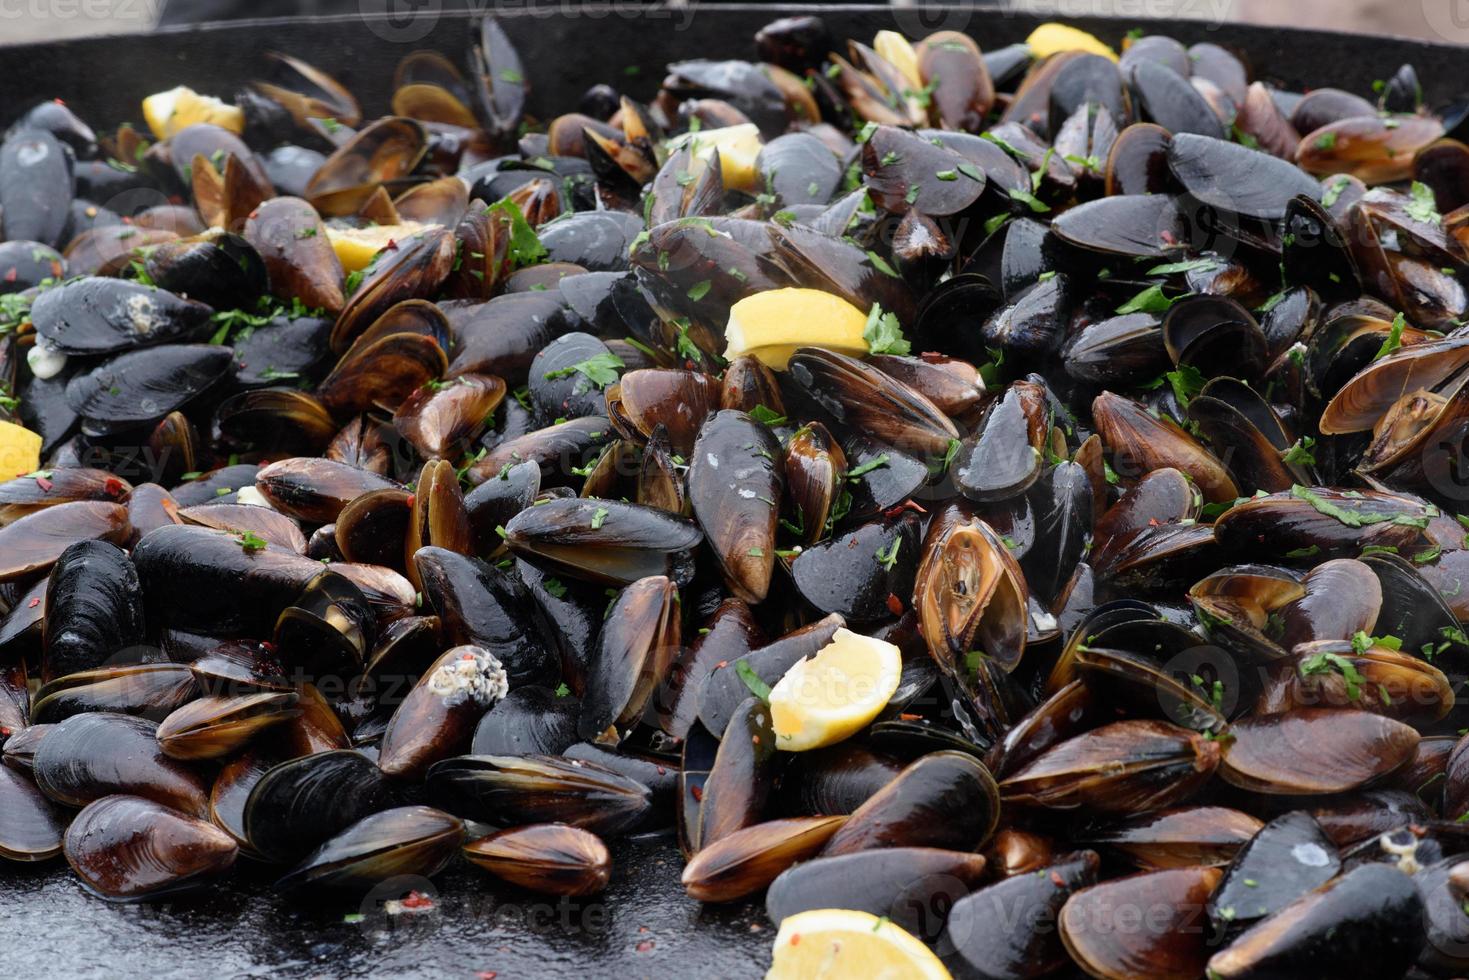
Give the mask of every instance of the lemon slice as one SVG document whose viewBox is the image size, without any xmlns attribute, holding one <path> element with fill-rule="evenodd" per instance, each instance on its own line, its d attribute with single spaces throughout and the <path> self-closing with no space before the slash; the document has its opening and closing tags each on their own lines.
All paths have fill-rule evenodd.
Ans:
<svg viewBox="0 0 1469 980">
<path fill-rule="evenodd" d="M 1118 56 L 1109 46 L 1091 34 L 1071 26 L 1055 22 L 1048 22 L 1040 25 L 1030 34 L 1026 42 L 1036 58 L 1043 58 L 1059 52 L 1076 50 L 1100 55 L 1118 62 Z"/>
<path fill-rule="evenodd" d="M 774 370 L 784 370 L 792 353 L 799 347 L 819 347 L 855 356 L 865 355 L 869 350 L 864 335 L 867 319 L 866 313 L 839 297 L 819 290 L 803 288 L 784 288 L 756 293 L 732 305 L 726 329 L 726 358 L 731 359 L 744 354 L 751 354 Z"/>
<path fill-rule="evenodd" d="M 875 35 L 873 47 L 876 53 L 898 69 L 915 91 L 925 88 L 919 71 L 917 52 L 905 36 L 895 31 L 883 30 Z"/>
<path fill-rule="evenodd" d="M 326 235 L 346 273 L 365 269 L 374 256 L 391 242 L 403 240 L 423 230 L 426 226 L 417 222 L 404 222 L 394 225 L 374 225 L 358 228 L 326 226 Z"/>
<path fill-rule="evenodd" d="M 722 180 L 726 189 L 753 191 L 758 190 L 757 158 L 762 146 L 758 128 L 753 122 L 723 128 L 703 130 L 682 134 L 670 141 L 670 147 L 676 149 L 688 145 L 696 162 L 707 165 L 716 149 L 720 156 Z"/>
<path fill-rule="evenodd" d="M 824 747 L 846 739 L 866 726 L 881 712 L 898 687 L 902 664 L 899 648 L 885 641 L 838 629 L 830 642 L 814 655 L 793 665 L 772 688 L 769 697 L 772 724 L 778 750 L 801 751 Z"/>
<path fill-rule="evenodd" d="M 153 94 L 145 98 L 142 103 L 143 117 L 157 139 L 165 139 L 179 130 L 191 125 L 205 123 L 216 125 L 237 134 L 243 133 L 245 122 L 243 111 L 238 107 L 212 96 L 202 95 L 185 86 L 180 86 L 173 89 Z"/>
<path fill-rule="evenodd" d="M 0 480 L 6 480 L 38 470 L 40 465 L 41 436 L 15 423 L 0 421 Z"/>
<path fill-rule="evenodd" d="M 774 943 L 772 967 L 766 974 L 766 980 L 863 980 L 869 978 L 888 980 L 950 980 L 951 976 L 937 956 L 919 940 L 902 928 L 867 912 L 841 909 L 816 909 L 790 916 L 783 920 Z"/>
</svg>

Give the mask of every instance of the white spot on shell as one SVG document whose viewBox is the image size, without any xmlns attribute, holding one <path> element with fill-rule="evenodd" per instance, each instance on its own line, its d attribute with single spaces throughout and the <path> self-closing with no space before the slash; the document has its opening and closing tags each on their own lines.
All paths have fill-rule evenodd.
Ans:
<svg viewBox="0 0 1469 980">
<path fill-rule="evenodd" d="M 498 659 L 483 649 L 472 645 L 463 645 L 450 650 L 427 680 L 428 690 L 451 705 L 470 703 L 487 708 L 508 694 L 507 674 Z"/>
<path fill-rule="evenodd" d="M 1311 867 L 1323 867 L 1330 863 L 1330 858 L 1326 851 L 1316 843 L 1302 843 L 1294 846 L 1291 850 L 1292 858 L 1301 864 Z"/>
<path fill-rule="evenodd" d="M 129 296 L 125 302 L 126 310 L 135 332 L 145 336 L 151 333 L 155 327 L 159 325 L 159 321 L 156 315 L 156 305 L 149 294 L 139 292 Z"/>
<path fill-rule="evenodd" d="M 706 460 L 709 466 L 713 469 L 718 469 L 719 465 L 719 462 L 717 458 L 711 451 L 706 454 Z"/>
</svg>

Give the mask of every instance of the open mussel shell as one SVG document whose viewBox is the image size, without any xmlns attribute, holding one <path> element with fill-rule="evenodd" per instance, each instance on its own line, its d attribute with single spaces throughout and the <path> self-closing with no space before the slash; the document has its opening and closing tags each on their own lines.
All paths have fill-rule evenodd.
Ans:
<svg viewBox="0 0 1469 980">
<path fill-rule="evenodd" d="M 464 823 L 458 818 L 430 807 L 415 805 L 384 810 L 362 818 L 331 837 L 276 883 L 277 889 L 316 888 L 370 888 L 388 879 L 402 875 L 429 877 L 439 872 L 453 858 L 463 839 Z"/>
<path fill-rule="evenodd" d="M 368 757 L 349 749 L 314 754 L 283 762 L 268 771 L 251 790 L 244 807 L 243 826 L 251 848 L 268 860 L 281 863 L 297 861 L 339 832 L 364 817 L 391 807 L 394 801 L 385 775 Z"/>
<path fill-rule="evenodd" d="M 432 764 L 460 753 L 468 747 L 475 727 L 488 709 L 508 692 L 506 673 L 500 662 L 483 648 L 464 645 L 447 649 L 418 681 L 396 709 L 383 734 L 378 762 L 385 774 L 402 779 L 418 780 Z"/>
<path fill-rule="evenodd" d="M 567 823 L 601 835 L 618 835 L 638 826 L 652 807 L 648 786 L 597 764 L 551 756 L 529 755 L 520 757 L 496 756 L 463 756 L 438 763 L 428 771 L 427 782 L 430 797 L 446 809 L 465 817 L 503 826 L 553 822 Z"/>
<path fill-rule="evenodd" d="M 938 952 L 962 975 L 989 978 L 1005 977 L 1026 980 L 1059 971 L 1070 962 L 1054 923 L 1067 901 L 1078 891 L 1096 884 L 1100 861 L 1093 851 L 1078 851 L 1030 874 L 1019 874 L 960 897 L 950 910 L 937 943 Z"/>
<path fill-rule="evenodd" d="M 832 856 L 885 847 L 917 846 L 975 850 L 988 839 L 999 819 L 1000 793 L 986 767 L 972 756 L 962 752 L 942 751 L 926 755 L 909 765 L 893 782 L 862 804 L 832 838 L 822 853 Z"/>
<path fill-rule="evenodd" d="M 9 742 L 7 740 L 7 764 L 0 767 L 0 859 L 15 862 L 45 861 L 61 853 L 66 823 L 60 808 L 40 792 L 28 776 L 10 764 Z"/>
<path fill-rule="evenodd" d="M 1149 872 L 1105 881 L 1077 891 L 1066 902 L 1059 917 L 1060 937 L 1072 959 L 1092 976 L 1118 980 L 1128 977 L 1185 978 L 1201 976 L 1208 956 L 1207 931 L 1202 925 L 1203 905 L 1223 874 L 1218 868 L 1192 867 Z M 1157 910 L 1145 929 L 1117 929 L 1116 915 L 1125 908 Z"/>
<path fill-rule="evenodd" d="M 529 562 L 554 573 L 620 587 L 647 576 L 671 574 L 676 556 L 697 546 L 704 537 L 697 524 L 655 508 L 599 499 L 554 499 L 520 512 L 505 528 L 505 540 L 511 550 Z"/>
<path fill-rule="evenodd" d="M 297 698 L 295 694 L 274 691 L 227 696 L 208 696 L 194 700 L 172 712 L 159 725 L 156 736 L 164 753 L 173 758 L 189 760 L 218 758 L 230 754 L 256 737 L 261 731 L 291 719 Z"/>
<path fill-rule="evenodd" d="M 1413 962 L 1423 944 L 1424 902 L 1411 878 L 1391 866 L 1369 863 L 1355 868 L 1312 891 L 1240 935 L 1229 947 L 1208 959 L 1209 974 L 1230 979 L 1311 974 L 1350 977 L 1402 976 Z"/>
<path fill-rule="evenodd" d="M 917 846 L 887 848 L 835 856 L 822 856 L 797 864 L 780 874 L 766 891 L 766 914 L 777 925 L 791 916 L 814 909 L 841 907 L 887 917 L 915 935 L 936 939 L 945 922 L 943 912 L 980 883 L 985 869 L 985 857 L 969 852 Z"/>
<path fill-rule="evenodd" d="M 112 901 L 136 901 L 155 898 L 200 885 L 232 867 L 238 853 L 236 841 L 213 824 L 149 799 L 127 795 L 109 795 L 88 804 L 71 823 L 65 837 L 65 855 L 70 865 L 90 891 Z"/>
<path fill-rule="evenodd" d="M 1320 826 L 1309 814 L 1298 810 L 1285 813 L 1266 824 L 1237 852 L 1209 901 L 1209 914 L 1217 922 L 1249 924 L 1273 914 L 1306 893 L 1326 883 L 1340 872 L 1342 863 L 1336 847 L 1325 835 Z"/>
<path fill-rule="evenodd" d="M 508 882 L 530 890 L 547 894 L 574 896 L 597 894 L 605 889 L 611 877 L 612 861 L 607 847 L 595 834 L 577 827 L 560 824 L 535 824 L 500 831 L 470 842 L 463 847 L 464 858 L 472 864 Z"/>
<path fill-rule="evenodd" d="M 282 610 L 274 626 L 273 641 L 284 661 L 312 676 L 329 675 L 334 671 L 359 672 L 373 644 L 376 627 L 368 598 L 355 582 L 337 570 L 329 568 L 312 577 L 291 604 Z"/>
<path fill-rule="evenodd" d="M 1024 574 L 998 534 L 984 521 L 967 520 L 957 511 L 942 512 L 932 520 L 923 549 L 923 559 L 916 573 L 914 599 L 920 630 L 934 659 L 952 676 L 961 676 L 966 669 L 968 651 L 978 649 L 1005 669 L 1012 669 L 1022 657 L 1026 645 L 1025 612 L 1028 598 Z"/>
<path fill-rule="evenodd" d="M 734 901 L 762 890 L 791 865 L 816 856 L 846 819 L 844 815 L 795 817 L 759 823 L 735 832 L 700 850 L 684 869 L 681 880 L 690 897 L 706 902 Z"/>
<path fill-rule="evenodd" d="M 191 815 L 204 816 L 207 812 L 208 783 L 201 772 L 164 754 L 156 738 L 157 724 L 141 718 L 106 712 L 79 714 L 61 721 L 49 732 L 37 750 L 32 767 L 38 788 L 55 802 L 78 807 L 111 794 L 123 793 L 142 796 Z"/>
<path fill-rule="evenodd" d="M 1198 733 L 1160 721 L 1130 720 L 1109 724 L 1058 743 L 1000 782 L 1000 792 L 1006 803 L 1066 810 L 1078 809 L 1121 814 L 1134 814 L 1175 805 L 1200 790 L 1219 766 L 1220 745 Z"/>
<path fill-rule="evenodd" d="M 195 678 L 187 665 L 167 663 L 142 663 L 100 667 L 62 676 L 36 690 L 30 713 L 32 723 L 56 723 L 75 714 L 100 711 L 142 716 L 158 722 L 198 694 Z"/>
<path fill-rule="evenodd" d="M 1315 795 L 1353 791 L 1385 778 L 1412 760 L 1419 741 L 1419 732 L 1402 723 L 1367 711 L 1342 708 L 1302 708 L 1279 714 L 1238 719 L 1230 728 L 1231 738 L 1219 772 L 1224 781 L 1250 791 L 1270 794 Z M 1330 752 L 1319 752 L 1321 746 L 1331 746 Z"/>
</svg>

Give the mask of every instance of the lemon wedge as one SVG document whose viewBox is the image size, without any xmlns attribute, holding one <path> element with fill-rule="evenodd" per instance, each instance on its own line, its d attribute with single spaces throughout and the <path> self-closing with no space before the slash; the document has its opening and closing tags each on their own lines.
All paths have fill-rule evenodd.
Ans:
<svg viewBox="0 0 1469 980">
<path fill-rule="evenodd" d="M 326 226 L 326 235 L 346 273 L 365 269 L 374 256 L 391 242 L 400 241 L 423 230 L 426 226 L 417 222 L 404 222 L 393 225 L 374 225 L 358 228 Z"/>
<path fill-rule="evenodd" d="M 15 423 L 0 421 L 0 480 L 6 480 L 38 470 L 40 465 L 41 436 Z"/>
<path fill-rule="evenodd" d="M 686 133 L 676 137 L 668 144 L 674 149 L 689 146 L 694 159 L 706 166 L 715 151 L 719 152 L 723 182 L 726 189 L 753 191 L 758 189 L 759 178 L 756 168 L 756 161 L 762 146 L 758 128 L 753 122 L 732 126 Z"/>
<path fill-rule="evenodd" d="M 924 89 L 918 65 L 918 57 L 915 49 L 905 36 L 895 31 L 883 30 L 875 35 L 873 47 L 877 54 L 894 66 L 905 78 L 915 91 Z"/>
<path fill-rule="evenodd" d="M 173 89 L 156 93 L 145 98 L 142 103 L 143 116 L 149 128 L 158 139 L 165 139 L 179 130 L 191 125 L 205 123 L 219 126 L 236 134 L 242 133 L 245 125 L 244 113 L 239 107 L 212 96 L 202 95 L 185 86 L 180 86 Z"/>
<path fill-rule="evenodd" d="M 1036 58 L 1043 58 L 1059 52 L 1076 50 L 1100 55 L 1118 62 L 1118 56 L 1109 46 L 1091 34 L 1071 26 L 1055 22 L 1048 22 L 1040 25 L 1030 34 L 1026 42 Z"/>
<path fill-rule="evenodd" d="M 830 642 L 814 655 L 793 665 L 770 690 L 769 701 L 777 749 L 789 751 L 804 751 L 824 747 L 842 741 L 864 728 L 881 712 L 898 687 L 902 667 L 900 650 L 889 642 L 838 629 Z"/>
<path fill-rule="evenodd" d="M 740 300 L 731 307 L 726 330 L 726 359 L 749 353 L 774 370 L 784 370 L 792 353 L 799 347 L 819 347 L 854 356 L 863 356 L 869 351 L 864 335 L 868 315 L 840 297 L 819 290 L 803 288 L 783 288 L 760 292 Z"/>
<path fill-rule="evenodd" d="M 841 980 L 950 980 L 951 975 L 936 955 L 918 939 L 901 927 L 867 912 L 841 909 L 815 909 L 790 916 L 783 920 L 774 943 L 772 965 L 765 980 Z"/>
</svg>

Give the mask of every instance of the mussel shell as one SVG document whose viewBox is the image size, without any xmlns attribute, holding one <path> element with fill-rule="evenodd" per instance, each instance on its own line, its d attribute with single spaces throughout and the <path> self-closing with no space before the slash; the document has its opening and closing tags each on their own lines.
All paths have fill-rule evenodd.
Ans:
<svg viewBox="0 0 1469 980">
<path fill-rule="evenodd" d="M 296 861 L 363 817 L 390 808 L 394 801 L 384 773 L 369 759 L 354 750 L 339 750 L 311 755 L 280 763 L 263 775 L 251 790 L 244 807 L 243 828 L 252 849 L 269 860 L 282 863 Z"/>
<path fill-rule="evenodd" d="M 152 800 L 128 795 L 109 795 L 87 805 L 72 822 L 65 837 L 65 852 L 68 862 L 90 891 L 110 901 L 135 901 L 149 899 L 195 887 L 232 866 L 239 850 L 233 838 L 212 824 Z"/>
<path fill-rule="evenodd" d="M 102 667 L 62 676 L 44 685 L 37 691 L 31 709 L 32 723 L 56 723 L 74 714 L 92 711 L 102 711 L 142 716 L 159 722 L 172 711 L 197 695 L 197 687 L 193 673 L 184 664 L 142 663 Z"/>
<path fill-rule="evenodd" d="M 49 578 L 45 605 L 43 679 L 47 681 L 66 675 L 103 666 L 111 656 L 144 640 L 144 618 L 138 572 L 125 552 L 107 541 L 95 540 L 75 543 L 60 554 Z"/>
<path fill-rule="evenodd" d="M 950 750 L 928 754 L 908 766 L 893 782 L 863 803 L 834 835 L 822 853 L 828 857 L 881 848 L 915 846 L 975 850 L 987 840 L 998 822 L 1000 793 L 986 767 L 971 755 Z"/>
<path fill-rule="evenodd" d="M 724 573 L 725 580 L 736 596 L 752 603 L 766 598 L 775 562 L 775 540 L 782 478 L 779 444 L 766 426 L 741 411 L 722 410 L 703 426 L 692 452 L 688 476 L 688 493 L 694 514 Z"/>
<path fill-rule="evenodd" d="M 1423 941 L 1424 903 L 1411 878 L 1392 867 L 1370 863 L 1355 868 L 1312 891 L 1249 930 L 1208 961 L 1208 971 L 1221 978 L 1248 978 L 1316 973 L 1343 977 L 1384 977 L 1404 974 L 1418 954 Z"/>
<path fill-rule="evenodd" d="M 103 433 L 158 419 L 185 405 L 222 380 L 235 368 L 230 348 L 204 344 L 169 344 L 121 354 L 86 373 L 75 375 L 66 386 L 67 404 L 84 419 L 84 430 L 88 425 Z"/>
<path fill-rule="evenodd" d="M 248 742 L 264 729 L 290 720 L 297 697 L 294 693 L 261 692 L 230 696 L 208 696 L 189 702 L 168 715 L 159 725 L 156 735 L 163 752 L 173 758 L 189 760 L 216 758 L 230 754 Z"/>
<path fill-rule="evenodd" d="M 612 861 L 606 845 L 594 834 L 577 827 L 557 824 L 537 824 L 499 831 L 465 845 L 462 853 L 470 863 L 516 885 L 541 893 L 575 896 L 595 894 L 605 889 L 611 877 Z"/>
<path fill-rule="evenodd" d="M 513 689 L 480 719 L 472 738 L 471 753 L 475 755 L 559 755 L 578 742 L 577 719 L 580 709 L 580 700 L 570 694 L 559 695 L 548 687 L 522 686 Z"/>
<path fill-rule="evenodd" d="M 429 770 L 427 780 L 429 795 L 447 810 L 465 817 L 506 826 L 560 821 L 602 835 L 616 835 L 635 828 L 652 808 L 648 786 L 596 764 L 551 756 L 529 755 L 517 757 L 501 756 L 463 756 L 438 763 Z"/>
<path fill-rule="evenodd" d="M 1191 867 L 1143 873 L 1107 881 L 1079 890 L 1068 899 L 1059 916 L 1060 936 L 1071 958 L 1093 976 L 1111 978 L 1141 975 L 1182 980 L 1202 974 L 1208 954 L 1207 932 L 1202 921 L 1204 903 L 1222 874 L 1217 868 Z M 1145 929 L 1119 928 L 1119 916 L 1130 916 L 1134 909 L 1151 913 Z"/>
<path fill-rule="evenodd" d="M 1343 866 L 1335 845 L 1326 837 L 1319 824 L 1303 811 L 1289 811 L 1266 824 L 1238 851 L 1208 903 L 1210 915 L 1216 921 L 1250 923 L 1265 918 L 1336 876 Z"/>
<path fill-rule="evenodd" d="M 845 821 L 845 815 L 796 817 L 756 824 L 735 832 L 700 850 L 684 869 L 681 880 L 690 897 L 706 902 L 733 901 L 762 890 L 791 865 L 816 856 L 832 835 Z"/>
<path fill-rule="evenodd" d="M 554 683 L 558 674 L 556 658 L 544 640 L 538 612 L 528 590 L 519 579 L 483 561 L 437 547 L 423 547 L 414 554 L 413 563 L 422 582 L 425 603 L 439 616 L 446 640 L 454 644 L 470 644 L 490 650 L 504 666 L 512 687 L 532 683 Z"/>
<path fill-rule="evenodd" d="M 835 613 L 854 623 L 874 622 L 890 616 L 889 596 L 911 596 L 921 550 L 920 521 L 916 514 L 906 513 L 894 522 L 874 521 L 804 549 L 790 565 L 791 576 L 804 599 L 821 613 Z"/>
<path fill-rule="evenodd" d="M 1405 724 L 1365 711 L 1329 708 L 1301 708 L 1282 714 L 1239 719 L 1230 728 L 1233 738 L 1224 755 L 1219 775 L 1230 784 L 1260 793 L 1308 795 L 1347 792 L 1385 778 L 1412 759 L 1419 741 L 1419 733 Z M 1323 745 L 1332 747 L 1326 754 L 1318 751 Z"/>
<path fill-rule="evenodd" d="M 1078 851 L 1033 874 L 1019 874 L 961 897 L 950 909 L 936 947 L 949 963 L 961 967 L 964 975 L 987 978 L 1014 978 L 1024 980 L 1047 975 L 1063 968 L 1069 961 L 1058 932 L 1052 925 L 1073 893 L 1097 883 L 1099 861 L 1093 851 Z"/>
<path fill-rule="evenodd" d="M 68 548 L 75 543 L 93 540 L 119 545 L 126 542 L 131 532 L 128 510 L 124 505 L 98 501 L 81 500 L 52 506 L 30 514 L 0 528 L 0 582 L 15 581 L 49 569 Z"/>
<path fill-rule="evenodd" d="M 577 730 L 584 739 L 614 742 L 621 739 L 623 731 L 642 720 L 655 693 L 663 687 L 680 649 L 680 608 L 677 587 L 665 576 L 652 576 L 627 585 L 609 608 L 599 641 L 599 647 L 587 675 Z"/>
<path fill-rule="evenodd" d="M 277 889 L 316 888 L 370 888 L 388 879 L 401 875 L 431 877 L 448 864 L 461 844 L 464 834 L 463 820 L 427 806 L 406 806 L 381 811 L 364 817 L 331 837 L 276 883 Z"/>
<path fill-rule="evenodd" d="M 1216 806 L 1194 806 L 1176 808 L 1129 819 L 1078 835 L 1080 841 L 1090 845 L 1104 845 L 1122 852 L 1144 870 L 1199 865 L 1227 865 L 1265 825 L 1260 820 L 1242 811 Z"/>
<path fill-rule="evenodd" d="M 884 848 L 835 856 L 821 856 L 795 865 L 778 876 L 766 892 L 766 914 L 776 925 L 793 915 L 813 909 L 843 907 L 885 916 L 916 935 L 936 938 L 943 926 L 944 912 L 981 882 L 986 862 L 981 854 L 917 846 Z"/>
<path fill-rule="evenodd" d="M 47 860 L 61 853 L 66 823 L 61 810 L 38 790 L 29 777 L 10 763 L 9 742 L 7 742 L 7 765 L 0 767 L 0 858 L 14 862 L 30 862 Z"/>
<path fill-rule="evenodd" d="M 192 339 L 208 325 L 211 309 L 204 304 L 182 298 L 166 291 L 115 278 L 92 277 L 77 279 L 40 293 L 29 312 L 38 334 L 49 348 L 69 354 L 89 355 L 118 353 L 142 346 Z"/>
<path fill-rule="evenodd" d="M 619 588 L 649 575 L 667 575 L 673 571 L 675 555 L 698 546 L 703 536 L 697 524 L 654 508 L 608 500 L 554 499 L 522 511 L 506 525 L 506 541 L 512 551 L 531 563 L 551 571 Z"/>
<path fill-rule="evenodd" d="M 207 813 L 208 783 L 198 770 L 164 755 L 156 739 L 157 724 L 142 718 L 104 712 L 79 714 L 65 719 L 49 732 L 36 751 L 33 767 L 37 785 L 50 799 L 72 806 L 81 806 L 111 794 L 122 793 L 138 795 L 192 815 L 203 816 Z"/>
</svg>

